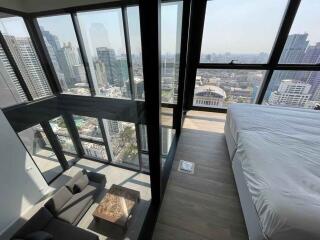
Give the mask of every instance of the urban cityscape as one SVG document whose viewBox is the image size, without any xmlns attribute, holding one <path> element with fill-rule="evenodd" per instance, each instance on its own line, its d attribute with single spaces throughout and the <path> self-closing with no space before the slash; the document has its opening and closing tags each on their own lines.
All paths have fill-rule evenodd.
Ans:
<svg viewBox="0 0 320 240">
<path fill-rule="evenodd" d="M 93 23 L 90 28 L 88 37 L 99 31 L 100 38 L 106 38 L 106 43 L 99 42 L 92 38 L 90 44 L 94 43 L 96 53 L 92 55 L 94 87 L 98 96 L 117 98 L 131 98 L 126 52 L 121 52 L 117 55 L 116 50 L 107 47 L 108 39 L 108 33 L 105 27 L 99 23 Z M 44 42 L 64 94 L 91 95 L 79 47 L 76 41 L 63 42 L 56 36 L 42 26 L 40 18 L 39 23 Z M 19 36 L 7 30 L 8 26 L 4 20 L 2 24 L 4 36 L 9 48 L 15 59 L 28 88 L 32 94 L 32 98 L 39 98 L 52 94 L 34 47 L 29 35 Z M 103 126 L 109 142 L 110 153 L 114 161 L 135 168 L 139 168 L 139 161 L 136 128 L 135 124 L 125 122 L 109 120 L 103 120 Z M 100 127 L 96 118 L 73 116 L 78 131 L 85 156 L 110 162 L 102 136 Z M 163 101 L 168 102 L 176 101 L 177 88 L 172 85 L 177 84 L 177 80 L 172 80 L 178 72 L 179 66 L 175 65 L 176 55 L 167 53 L 162 59 L 163 85 Z M 7 74 L 6 78 L 3 78 L 11 91 L 11 97 L 16 98 L 9 101 L 8 105 L 23 102 L 27 100 L 3 49 L 0 48 L 1 65 L 1 73 Z M 78 154 L 62 116 L 50 121 L 51 128 L 58 139 L 65 154 Z M 144 94 L 142 62 L 141 49 L 139 54 L 131 54 L 132 60 L 134 80 L 134 88 L 135 99 L 144 100 Z M 29 135 L 30 139 L 34 139 L 36 148 L 32 151 L 38 152 L 44 149 L 52 149 L 40 125 L 32 129 L 34 130 L 23 133 Z M 140 136 L 140 146 L 144 152 L 142 156 L 142 165 L 148 171 L 148 163 L 146 129 L 141 127 Z M 163 136 L 163 152 L 167 155 L 173 136 L 174 132 L 164 127 Z M 14 17 L 9 20 L 18 25 L 24 25 L 20 18 Z"/>
<path fill-rule="evenodd" d="M 130 83 L 127 60 L 127 54 L 124 47 L 120 50 L 110 47 L 108 38 L 109 33 L 103 24 L 97 22 L 81 27 L 93 82 L 93 86 L 89 87 L 87 74 L 85 70 L 79 46 L 75 36 L 71 37 L 69 41 L 65 41 L 51 31 L 47 24 L 42 24 L 42 19 L 38 21 L 44 42 L 64 94 L 91 95 L 90 87 L 94 88 L 97 96 L 104 97 L 143 100 L 144 96 L 143 74 L 141 46 L 131 53 L 133 77 L 133 84 Z M 130 123 L 105 119 L 102 126 L 108 140 L 109 149 L 107 149 L 102 136 L 101 126 L 96 118 L 74 115 L 73 118 L 78 131 L 85 156 L 109 162 L 111 156 L 115 162 L 137 168 L 141 159 L 144 166 L 148 166 L 146 130 L 144 127 Z M 194 94 L 193 105 L 198 106 L 224 108 L 233 103 L 254 103 L 261 84 L 264 79 L 266 70 L 198 69 Z M 275 71 L 267 90 L 263 104 L 296 107 L 313 108 L 320 103 L 320 72 L 292 71 Z M 34 99 L 41 98 L 52 94 L 48 82 L 29 35 L 25 34 L 22 36 L 10 31 L 9 25 L 2 21 L 1 28 L 8 47 L 31 94 Z M 289 35 L 280 59 L 280 63 L 291 64 L 320 64 L 320 43 L 310 44 L 307 33 Z M 176 103 L 178 87 L 179 53 L 163 53 L 161 57 L 161 72 L 162 102 L 169 103 Z M 0 46 L 0 70 L 5 88 L 1 89 L 1 96 L 5 98 L 2 102 L 7 106 L 27 101 L 27 98 L 11 66 L 2 46 Z M 263 52 L 256 54 L 245 54 L 222 53 L 201 54 L 200 63 L 211 63 L 248 62 L 254 64 L 268 61 L 269 54 Z M 50 121 L 51 126 L 59 141 L 64 152 L 73 154 L 77 153 L 73 141 L 62 117 Z M 168 153 L 174 133 L 172 129 L 164 127 L 162 131 L 162 150 L 163 155 Z M 42 136 L 33 139 L 42 142 L 36 145 L 42 148 L 50 148 L 42 129 L 39 125 L 32 134 Z M 21 28 L 25 28 L 23 21 L 15 16 L 12 21 Z M 98 36 L 105 42 L 91 36 Z M 138 126 L 140 135 L 136 134 Z"/>
<path fill-rule="evenodd" d="M 265 71 L 259 70 L 230 70 L 218 69 L 214 70 L 198 69 L 193 103 L 195 106 L 216 107 L 226 107 L 232 103 L 254 103 L 258 91 L 265 76 Z M 294 107 L 313 108 L 320 103 L 320 72 L 296 71 L 275 71 L 273 75 L 264 98 L 264 104 Z M 289 35 L 280 59 L 280 63 L 285 64 L 320 64 L 320 42 L 313 45 L 309 44 L 307 32 L 302 34 L 291 34 Z M 268 53 L 252 54 L 231 54 L 233 53 L 217 54 L 202 54 L 200 62 L 207 63 L 230 63 L 231 61 L 256 63 L 267 62 L 268 57 Z"/>
</svg>

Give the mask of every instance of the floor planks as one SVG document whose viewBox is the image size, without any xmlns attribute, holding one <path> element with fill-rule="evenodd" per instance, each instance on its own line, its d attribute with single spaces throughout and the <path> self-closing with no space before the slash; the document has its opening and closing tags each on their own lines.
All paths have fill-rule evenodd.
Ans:
<svg viewBox="0 0 320 240">
<path fill-rule="evenodd" d="M 247 233 L 235 184 L 223 131 L 226 114 L 190 111 L 187 116 L 184 123 L 184 127 L 181 135 L 175 159 L 156 226 L 153 237 L 154 240 L 169 240 L 173 239 L 178 240 L 209 240 L 213 239 L 226 240 L 237 240 L 248 239 Z M 180 159 L 195 162 L 195 171 L 194 175 L 185 174 L 177 171 L 178 164 Z"/>
</svg>

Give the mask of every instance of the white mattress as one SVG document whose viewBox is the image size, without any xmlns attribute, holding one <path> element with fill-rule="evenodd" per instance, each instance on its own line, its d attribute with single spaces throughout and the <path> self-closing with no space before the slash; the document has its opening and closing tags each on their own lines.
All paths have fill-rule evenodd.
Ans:
<svg viewBox="0 0 320 240">
<path fill-rule="evenodd" d="M 320 148 L 320 135 L 299 133 L 295 137 L 290 134 L 285 134 L 281 130 L 278 134 L 273 127 L 271 132 L 259 131 L 260 132 L 251 131 L 244 131 L 238 132 L 238 147 L 234 158 L 241 162 L 245 178 L 247 182 L 248 188 L 257 211 L 260 222 L 264 235 L 269 239 L 273 240 L 288 239 L 292 240 L 311 239 L 320 239 Z M 306 124 L 311 124 L 307 120 Z"/>
<path fill-rule="evenodd" d="M 251 104 L 233 104 L 229 106 L 226 122 L 230 129 L 230 132 L 236 143 L 237 141 L 239 132 L 244 130 L 257 131 L 262 131 L 286 134 L 289 135 L 295 135 L 303 133 L 305 134 L 318 135 L 320 134 L 320 111 L 311 110 L 280 107 L 263 106 Z"/>
</svg>

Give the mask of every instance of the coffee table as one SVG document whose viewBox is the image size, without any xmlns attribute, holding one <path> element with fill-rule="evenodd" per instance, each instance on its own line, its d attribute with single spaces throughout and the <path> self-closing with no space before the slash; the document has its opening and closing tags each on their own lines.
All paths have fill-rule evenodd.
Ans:
<svg viewBox="0 0 320 240">
<path fill-rule="evenodd" d="M 117 185 L 113 184 L 108 192 L 104 198 L 99 204 L 93 213 L 93 217 L 97 220 L 103 220 L 120 226 L 123 230 L 127 230 L 127 224 L 129 219 L 132 215 L 133 211 L 137 204 L 140 200 L 140 192 L 130 189 Z"/>
</svg>

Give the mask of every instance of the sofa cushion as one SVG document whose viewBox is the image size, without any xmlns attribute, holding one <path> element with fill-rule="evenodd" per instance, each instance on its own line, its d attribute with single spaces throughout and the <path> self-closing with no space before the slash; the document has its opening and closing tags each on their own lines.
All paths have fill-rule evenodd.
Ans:
<svg viewBox="0 0 320 240">
<path fill-rule="evenodd" d="M 83 171 L 80 171 L 65 184 L 65 185 L 70 191 L 71 192 L 74 194 L 75 194 L 74 189 L 74 185 L 78 180 L 80 178 L 85 174 L 86 174 L 86 170 L 81 170 Z"/>
<path fill-rule="evenodd" d="M 89 184 L 80 193 L 74 194 L 72 198 L 66 203 L 60 211 L 57 217 L 58 218 L 69 223 L 73 224 L 78 218 L 78 217 L 82 212 L 82 210 L 86 208 L 93 203 L 93 200 L 98 191 L 96 186 Z"/>
<path fill-rule="evenodd" d="M 18 239 L 20 238 L 24 239 L 28 234 L 41 230 L 46 227 L 53 218 L 53 215 L 45 208 L 41 208 L 35 215 L 30 218 L 14 236 L 14 238 Z"/>
<path fill-rule="evenodd" d="M 92 233 L 64 222 L 57 219 L 53 219 L 50 223 L 44 230 L 53 235 L 53 240 L 99 240 L 98 236 Z"/>
<path fill-rule="evenodd" d="M 89 179 L 87 175 L 85 174 L 83 174 L 74 184 L 73 191 L 74 195 L 76 193 L 78 193 L 84 190 L 85 188 L 89 183 Z"/>
<path fill-rule="evenodd" d="M 27 240 L 52 240 L 53 238 L 53 237 L 50 233 L 43 231 L 38 231 L 31 233 L 27 235 L 24 239 Z"/>
<path fill-rule="evenodd" d="M 52 198 L 48 201 L 46 202 L 45 207 L 55 216 L 57 216 L 61 208 L 71 199 L 73 195 L 69 190 L 69 189 L 64 186 L 56 192 Z"/>
</svg>

